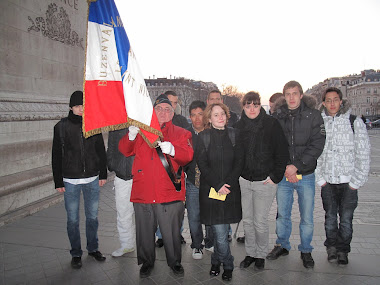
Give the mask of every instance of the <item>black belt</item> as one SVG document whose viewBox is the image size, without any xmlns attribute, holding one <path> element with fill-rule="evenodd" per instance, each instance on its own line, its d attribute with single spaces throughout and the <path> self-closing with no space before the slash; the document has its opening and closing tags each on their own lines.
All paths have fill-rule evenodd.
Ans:
<svg viewBox="0 0 380 285">
<path fill-rule="evenodd" d="M 161 148 L 157 146 L 156 150 L 159 157 L 165 169 L 177 192 L 180 192 L 181 190 L 181 183 L 182 167 L 180 166 L 177 173 L 175 174 L 174 175 L 174 170 L 172 166 L 170 158 L 168 158 L 167 160 L 166 155 L 163 154 Z"/>
</svg>

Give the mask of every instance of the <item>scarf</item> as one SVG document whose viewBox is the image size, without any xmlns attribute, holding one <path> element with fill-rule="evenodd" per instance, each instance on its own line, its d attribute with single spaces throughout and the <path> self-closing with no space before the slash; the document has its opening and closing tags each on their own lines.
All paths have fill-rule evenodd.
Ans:
<svg viewBox="0 0 380 285">
<path fill-rule="evenodd" d="M 251 171 L 253 171 L 255 167 L 253 162 L 258 161 L 258 157 L 260 154 L 256 151 L 258 140 L 258 134 L 262 133 L 263 127 L 263 118 L 266 114 L 265 110 L 261 107 L 259 115 L 254 119 L 248 118 L 243 110 L 241 118 L 241 123 L 238 125 L 241 125 L 241 136 L 244 141 L 244 146 L 246 147 L 245 166 L 247 168 Z"/>
</svg>

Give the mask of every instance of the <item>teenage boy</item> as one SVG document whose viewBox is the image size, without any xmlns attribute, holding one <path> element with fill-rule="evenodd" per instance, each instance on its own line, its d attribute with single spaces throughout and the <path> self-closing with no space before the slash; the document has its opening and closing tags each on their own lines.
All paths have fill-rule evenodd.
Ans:
<svg viewBox="0 0 380 285">
<path fill-rule="evenodd" d="M 366 127 L 361 118 L 351 115 L 350 103 L 346 100 L 342 100 L 342 92 L 337 88 L 332 87 L 327 89 L 323 96 L 321 109 L 326 131 L 326 143 L 322 154 L 319 158 L 316 170 L 316 183 L 321 187 L 321 193 L 325 215 L 325 225 L 326 239 L 324 243 L 327 250 L 327 258 L 329 262 L 337 261 L 338 264 L 347 264 L 353 232 L 352 223 L 354 211 L 356 209 L 358 201 L 358 189 L 363 186 L 367 180 L 370 166 L 370 144 L 367 132 Z"/>
</svg>

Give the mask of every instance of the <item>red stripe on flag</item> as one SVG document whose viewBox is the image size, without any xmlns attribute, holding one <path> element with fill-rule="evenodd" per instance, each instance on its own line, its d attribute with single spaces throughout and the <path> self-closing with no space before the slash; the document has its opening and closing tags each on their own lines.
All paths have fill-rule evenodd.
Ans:
<svg viewBox="0 0 380 285">
<path fill-rule="evenodd" d="M 127 115 L 125 105 L 122 82 L 120 81 L 105 81 L 94 80 L 94 81 L 85 81 L 85 119 L 85 132 L 96 129 L 108 126 L 121 124 L 127 122 Z"/>
<path fill-rule="evenodd" d="M 154 111 L 153 109 L 153 111 L 150 126 L 151 127 L 159 131 L 161 131 L 160 125 L 159 125 L 157 117 Z M 150 142 L 152 144 L 157 140 L 158 136 L 150 132 L 146 131 L 142 129 L 141 130 L 141 131 L 146 137 Z"/>
</svg>

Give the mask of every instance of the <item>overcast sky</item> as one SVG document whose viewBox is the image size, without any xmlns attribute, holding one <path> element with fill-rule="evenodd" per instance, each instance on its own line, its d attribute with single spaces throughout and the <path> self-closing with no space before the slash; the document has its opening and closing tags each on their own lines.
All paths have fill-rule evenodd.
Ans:
<svg viewBox="0 0 380 285">
<path fill-rule="evenodd" d="M 160 77 L 179 76 L 191 79 L 214 82 L 221 88 L 222 84 L 237 86 L 243 92 L 254 90 L 260 93 L 264 104 L 273 93 L 281 91 L 285 83 L 291 80 L 298 80 L 305 90 L 327 78 L 358 73 L 365 69 L 380 69 L 380 1 L 376 0 L 321 0 L 317 1 L 295 0 L 249 0 L 245 1 L 203 0 L 182 1 L 178 0 L 147 0 L 141 1 L 115 0 L 131 45 L 137 57 L 140 67 L 145 78 L 152 76 Z"/>
</svg>

